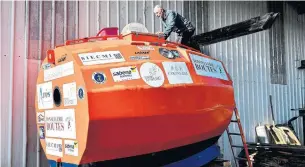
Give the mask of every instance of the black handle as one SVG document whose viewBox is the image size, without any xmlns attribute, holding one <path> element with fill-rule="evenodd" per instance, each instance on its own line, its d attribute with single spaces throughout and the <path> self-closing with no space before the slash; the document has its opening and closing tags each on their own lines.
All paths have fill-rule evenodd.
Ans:
<svg viewBox="0 0 305 167">
<path fill-rule="evenodd" d="M 269 95 L 270 107 L 271 109 L 272 119 L 274 122 L 274 117 L 273 108 L 272 101 L 272 97 L 273 96 Z"/>
</svg>

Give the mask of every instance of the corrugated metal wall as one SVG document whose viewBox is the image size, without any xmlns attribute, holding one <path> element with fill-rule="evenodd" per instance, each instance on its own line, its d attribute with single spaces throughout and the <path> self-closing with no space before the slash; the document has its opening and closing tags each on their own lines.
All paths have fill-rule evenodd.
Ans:
<svg viewBox="0 0 305 167">
<path fill-rule="evenodd" d="M 247 140 L 251 142 L 255 142 L 255 127 L 260 123 L 272 123 L 272 119 L 269 107 L 269 95 L 272 95 L 273 103 L 273 107 L 276 123 L 283 123 L 287 121 L 292 117 L 298 114 L 297 111 L 291 111 L 289 110 L 302 107 L 302 92 L 304 97 L 304 88 L 305 84 L 304 71 L 296 69 L 300 66 L 300 60 L 305 58 L 304 45 L 305 47 L 305 15 L 298 16 L 295 10 L 288 4 L 283 5 L 284 12 L 282 16 L 284 19 L 284 51 L 284 60 L 278 59 L 274 60 L 273 56 L 278 56 L 281 52 L 280 44 L 271 41 L 279 38 L 281 34 L 269 32 L 275 31 L 276 27 L 274 27 L 270 30 L 257 33 L 222 42 L 205 47 L 204 51 L 210 55 L 223 61 L 227 68 L 234 82 L 236 101 Z M 254 17 L 262 15 L 268 12 L 268 6 L 267 2 L 208 2 L 208 31 L 245 20 Z M 275 63 L 280 65 L 285 64 L 287 84 L 280 84 L 271 84 L 271 63 Z M 226 133 L 221 140 L 224 147 L 225 158 L 231 158 L 231 153 Z M 302 123 L 302 117 L 294 124 L 299 137 L 303 142 Z M 239 137 L 235 137 L 235 142 L 241 144 Z M 236 126 L 231 126 L 233 130 L 238 130 Z M 277 20 L 274 25 L 278 25 L 279 20 Z"/>
<path fill-rule="evenodd" d="M 40 59 L 44 59 L 46 50 L 57 45 L 62 44 L 65 40 L 93 36 L 102 28 L 108 26 L 118 26 L 120 30 L 128 23 L 133 22 L 143 23 L 150 32 L 156 32 L 161 30 L 161 23 L 153 14 L 153 7 L 157 4 L 161 4 L 166 8 L 175 10 L 191 19 L 197 28 L 196 34 L 242 21 L 268 12 L 267 2 L 208 2 L 193 1 L 189 2 L 175 1 L 84 1 L 78 2 L 74 1 L 14 2 L 4 2 L 0 1 L 1 17 L 1 57 L 0 61 L 1 69 L 1 166 L 22 167 L 47 166 L 44 153 L 36 153 L 40 151 L 37 141 L 37 134 L 35 122 L 35 108 L 34 104 L 35 86 L 38 69 L 40 65 Z M 304 95 L 304 72 L 296 69 L 300 64 L 299 60 L 305 58 L 304 50 L 305 42 L 305 17 L 297 15 L 291 6 L 284 4 L 283 10 L 284 26 L 284 56 L 286 65 L 287 85 L 271 84 L 271 58 L 277 50 L 271 42 L 270 31 L 266 31 L 211 45 L 204 48 L 204 52 L 223 61 L 234 81 L 236 100 L 248 141 L 254 141 L 255 136 L 254 128 L 259 122 L 271 123 L 271 117 L 268 111 L 268 95 L 272 94 L 276 122 L 282 123 L 297 113 L 290 108 L 301 108 L 301 88 Z M 225 158 L 229 158 L 231 154 L 226 137 L 220 140 L 224 148 Z M 297 128 L 298 135 L 303 135 L 301 128 Z M 171 40 L 175 40 L 175 36 L 171 36 Z M 299 120 L 296 125 L 302 125 Z"/>
<path fill-rule="evenodd" d="M 248 141 L 254 140 L 255 134 L 254 128 L 258 122 L 268 122 L 269 117 L 268 113 L 268 100 L 270 80 L 269 73 L 270 73 L 269 68 L 270 67 L 269 60 L 269 40 L 268 31 L 261 32 L 241 37 L 223 42 L 218 43 L 208 46 L 208 53 L 213 57 L 218 58 L 224 62 L 234 82 L 236 103 L 240 113 L 242 123 L 246 137 Z M 267 12 L 267 2 L 209 2 L 209 16 L 208 18 L 209 26 L 208 30 L 212 30 L 218 28 L 229 25 L 258 16 L 263 15 Z M 231 153 L 226 133 L 223 139 L 224 147 L 224 153 L 226 159 Z M 235 142 L 240 144 L 240 138 L 234 136 Z M 231 124 L 232 130 L 238 131 L 237 126 L 232 126 Z"/>
<path fill-rule="evenodd" d="M 277 97 L 275 108 L 275 110 L 281 111 L 276 115 L 277 122 L 281 122 L 286 121 L 287 116 L 289 118 L 298 114 L 297 111 L 289 111 L 290 109 L 299 108 L 305 108 L 305 72 L 304 70 L 299 70 L 296 68 L 301 66 L 300 60 L 305 60 L 305 14 L 298 16 L 294 9 L 290 5 L 284 4 L 284 29 L 285 41 L 284 39 L 285 47 L 285 58 L 287 69 L 287 85 L 286 87 L 278 85 L 272 85 L 272 89 L 273 95 Z M 303 128 L 297 128 L 297 132 L 304 144 L 303 132 Z M 302 119 L 298 119 L 295 125 L 297 127 L 302 126 Z"/>
</svg>

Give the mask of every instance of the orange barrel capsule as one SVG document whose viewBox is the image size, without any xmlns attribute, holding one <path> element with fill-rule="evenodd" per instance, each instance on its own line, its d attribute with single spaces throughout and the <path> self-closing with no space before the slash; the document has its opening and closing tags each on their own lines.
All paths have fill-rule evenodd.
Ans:
<svg viewBox="0 0 305 167">
<path fill-rule="evenodd" d="M 101 40 L 92 41 L 88 39 L 84 42 L 57 47 L 53 51 L 54 60 L 45 59 L 38 75 L 36 96 L 37 128 L 39 132 L 41 145 L 48 159 L 55 162 L 60 161 L 64 164 L 73 164 L 77 166 L 83 164 L 96 163 L 108 163 L 118 161 L 125 163 L 144 163 L 149 166 L 169 164 L 187 156 L 183 154 L 196 153 L 216 143 L 219 137 L 228 126 L 235 106 L 232 82 L 225 68 L 221 62 L 194 50 L 171 44 L 167 46 L 165 41 L 154 35 L 146 33 L 131 33 L 118 36 L 108 41 L 106 36 Z M 161 45 L 149 45 L 154 41 Z M 134 160 L 127 161 L 129 158 Z"/>
</svg>

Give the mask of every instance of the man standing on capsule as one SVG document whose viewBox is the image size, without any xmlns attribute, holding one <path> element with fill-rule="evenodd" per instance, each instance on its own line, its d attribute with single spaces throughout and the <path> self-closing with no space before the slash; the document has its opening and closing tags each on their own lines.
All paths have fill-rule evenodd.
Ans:
<svg viewBox="0 0 305 167">
<path fill-rule="evenodd" d="M 165 40 L 169 37 L 172 32 L 176 32 L 177 33 L 179 38 L 178 39 L 179 43 L 191 47 L 191 38 L 193 35 L 195 31 L 195 27 L 191 24 L 191 22 L 178 13 L 174 11 L 170 10 L 166 10 L 161 7 L 160 5 L 156 5 L 154 8 L 154 13 L 157 17 L 161 18 L 163 26 L 164 31 L 162 32 L 157 32 L 157 34 L 165 36 Z"/>
</svg>

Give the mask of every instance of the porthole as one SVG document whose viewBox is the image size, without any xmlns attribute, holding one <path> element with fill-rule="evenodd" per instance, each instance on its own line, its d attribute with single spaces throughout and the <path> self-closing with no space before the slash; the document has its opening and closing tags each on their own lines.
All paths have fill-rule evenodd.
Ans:
<svg viewBox="0 0 305 167">
<path fill-rule="evenodd" d="M 61 105 L 61 100 L 62 102 L 61 95 L 59 87 L 55 87 L 54 91 L 53 92 L 53 98 L 54 102 L 57 107 Z"/>
</svg>

